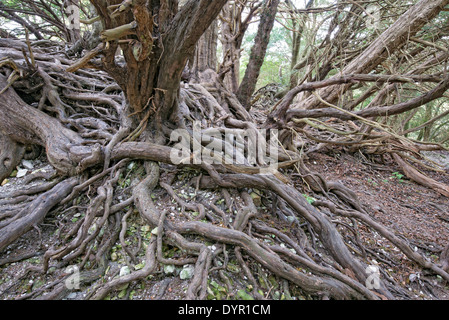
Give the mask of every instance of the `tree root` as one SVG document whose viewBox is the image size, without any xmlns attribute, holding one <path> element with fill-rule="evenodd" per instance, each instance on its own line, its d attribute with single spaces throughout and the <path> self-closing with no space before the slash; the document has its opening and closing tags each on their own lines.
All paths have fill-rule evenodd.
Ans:
<svg viewBox="0 0 449 320">
<path fill-rule="evenodd" d="M 61 73 L 61 68 L 37 50 L 34 55 L 36 64 L 40 68 L 38 85 L 26 84 L 29 79 L 16 82 L 3 92 L 0 104 L 1 136 L 10 150 L 2 149 L 0 177 L 7 177 L 23 155 L 23 145 L 36 144 L 45 147 L 48 160 L 64 178 L 0 196 L 0 205 L 7 207 L 0 217 L 0 252 L 31 228 L 38 225 L 57 204 L 59 240 L 43 254 L 41 265 L 26 271 L 47 274 L 51 268 L 60 269 L 74 263 L 80 268 L 81 285 L 90 287 L 86 299 L 103 299 L 130 282 L 135 283 L 157 273 L 162 266 L 193 266 L 194 270 L 185 293 L 186 299 L 206 299 L 210 293 L 211 277 L 227 286 L 227 297 L 231 297 L 239 286 L 229 271 L 232 265 L 240 265 L 240 280 L 244 275 L 252 288 L 251 296 L 260 299 L 274 297 L 273 286 L 265 286 L 261 268 L 280 278 L 286 296 L 290 296 L 289 285 L 314 298 L 349 299 L 394 299 L 406 295 L 396 282 L 385 274 L 377 289 L 367 288 L 369 258 L 373 256 L 387 265 L 394 266 L 394 261 L 380 258 L 375 248 L 368 248 L 359 237 L 359 223 L 377 232 L 394 245 L 412 261 L 449 281 L 446 249 L 441 256 L 442 265 L 438 266 L 413 250 L 407 242 L 369 216 L 353 191 L 336 182 L 326 181 L 320 174 L 309 171 L 297 152 L 291 132 L 281 132 L 280 159 L 288 167 L 292 167 L 305 185 L 325 198 L 310 204 L 294 184 L 294 177 L 281 167 L 273 174 L 260 175 L 248 165 L 238 167 L 216 164 L 181 164 L 176 167 L 180 171 L 186 167 L 197 170 L 190 184 L 195 188 L 194 197 L 188 200 L 179 196 L 174 183 L 178 173 L 172 172 L 168 179 L 159 175 L 160 162 L 172 165 L 171 147 L 150 142 L 151 133 L 145 121 L 129 140 L 140 137 L 136 142 L 126 140 L 133 127 L 127 103 L 108 77 L 80 69 L 73 74 Z M 179 127 L 191 132 L 196 119 L 201 119 L 200 132 L 206 135 L 216 128 L 223 133 L 225 129 L 258 129 L 252 115 L 227 91 L 212 72 L 201 74 L 201 83 L 190 83 L 181 88 L 177 119 Z M 373 147 L 374 152 L 386 152 L 393 143 L 391 136 L 374 133 L 361 134 L 355 126 L 303 120 L 296 124 L 322 145 L 336 143 L 357 149 Z M 144 267 L 105 283 L 94 282 L 107 274 L 111 249 L 116 244 L 120 244 L 125 262 L 131 268 L 140 261 L 144 247 Z M 61 299 L 70 292 L 63 280 L 52 282 L 21 298 L 28 299 Z M 139 213 L 142 222 L 153 229 L 149 242 L 139 234 L 139 245 L 127 245 L 130 221 L 135 219 L 134 212 Z M 167 194 L 181 208 L 198 214 L 177 214 L 155 204 L 151 195 L 156 192 Z M 37 103 L 25 103 L 14 88 L 26 87 Z M 221 202 L 215 202 L 200 195 L 205 190 L 221 190 Z M 70 223 L 70 216 L 79 211 L 84 213 L 77 222 Z M 416 172 L 402 163 L 405 172 L 416 177 Z M 166 253 L 171 248 L 178 248 L 174 258 Z M 145 168 L 146 175 L 142 180 L 142 172 L 133 176 L 134 171 Z M 192 142 L 201 143 L 194 134 L 187 133 Z M 63 68 L 70 66 L 71 61 L 60 59 Z M 7 84 L 4 76 L 0 75 L 0 88 Z M 137 168 L 124 167 L 132 161 Z M 23 120 L 23 112 L 30 116 Z M 172 133 L 167 126 L 165 134 Z"/>
<path fill-rule="evenodd" d="M 66 180 L 65 180 L 58 184 L 51 190 L 42 194 L 31 203 L 26 210 L 27 214 L 16 219 L 1 229 L 0 242 L 0 252 L 4 250 L 7 246 L 25 233 L 31 228 L 42 222 L 46 214 L 65 197 L 67 196 L 72 189 L 78 182 L 78 178 L 71 178 Z"/>
</svg>

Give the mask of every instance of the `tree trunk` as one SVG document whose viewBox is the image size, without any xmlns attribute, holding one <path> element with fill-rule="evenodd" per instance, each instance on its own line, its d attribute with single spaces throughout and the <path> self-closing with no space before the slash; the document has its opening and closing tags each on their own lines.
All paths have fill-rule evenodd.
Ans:
<svg viewBox="0 0 449 320">
<path fill-rule="evenodd" d="M 287 4 L 292 11 L 291 15 L 291 19 L 293 24 L 293 31 L 291 32 L 292 42 L 292 49 L 290 69 L 291 74 L 290 77 L 290 89 L 292 89 L 298 85 L 298 72 L 294 69 L 298 62 L 299 53 L 301 45 L 301 41 L 304 28 L 302 24 L 298 29 L 296 29 L 297 23 L 296 18 L 297 16 L 293 13 L 296 8 L 292 2 L 288 0 Z M 309 0 L 305 7 L 307 9 L 312 7 L 314 0 Z M 305 14 L 303 19 L 308 19 Z M 306 21 L 300 21 L 303 25 Z"/>
<path fill-rule="evenodd" d="M 93 4 L 104 22 L 105 28 L 102 34 L 103 40 L 109 42 L 109 47 L 104 50 L 103 69 L 111 75 L 122 88 L 129 103 L 131 113 L 137 114 L 139 119 L 143 119 L 148 112 L 154 115 L 156 126 L 160 131 L 165 121 L 176 121 L 176 105 L 181 77 L 188 58 L 192 56 L 197 42 L 214 20 L 227 0 L 207 1 L 189 1 L 178 10 L 178 2 L 162 0 L 149 2 L 142 0 L 133 1 L 131 12 L 125 10 L 119 13 L 112 19 L 103 1 L 95 0 Z M 115 61 L 115 53 L 119 40 L 126 62 L 126 66 L 117 65 Z M 110 5 L 119 3 L 121 1 L 109 1 Z"/>
<path fill-rule="evenodd" d="M 196 75 L 200 72 L 210 69 L 217 71 L 217 58 L 218 24 L 216 19 L 202 36 L 199 40 L 195 50 L 192 66 L 192 73 Z"/>
<path fill-rule="evenodd" d="M 279 3 L 279 0 L 273 0 L 271 1 L 266 1 L 261 14 L 258 30 L 255 40 L 255 42 L 251 50 L 249 62 L 243 78 L 236 95 L 243 106 L 248 110 L 250 107 L 250 99 L 255 90 L 257 83 L 261 67 L 262 67 L 270 38 L 271 31 L 273 27 Z"/>
<path fill-rule="evenodd" d="M 9 136 L 2 134 L 0 127 L 0 183 L 11 174 L 14 169 L 19 163 L 23 155 L 25 150 L 23 146 L 15 142 L 9 138 Z"/>
</svg>

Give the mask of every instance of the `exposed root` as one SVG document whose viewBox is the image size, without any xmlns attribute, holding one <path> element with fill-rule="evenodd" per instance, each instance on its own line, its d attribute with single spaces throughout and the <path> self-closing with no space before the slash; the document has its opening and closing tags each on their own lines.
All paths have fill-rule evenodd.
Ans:
<svg viewBox="0 0 449 320">
<path fill-rule="evenodd" d="M 338 120 L 296 119 L 283 125 L 275 145 L 280 161 L 278 168 L 267 172 L 269 157 L 252 162 L 245 157 L 245 147 L 263 137 L 259 130 L 262 121 L 242 107 L 233 94 L 227 92 L 217 75 L 210 70 L 200 75 L 199 83 L 185 83 L 180 91 L 178 112 L 174 117 L 185 138 L 216 163 L 195 162 L 195 156 L 185 158 L 180 164 L 172 160 L 173 146 L 154 143 L 153 134 L 161 141 L 173 131 L 168 125 L 155 135 L 145 116 L 137 129 L 121 90 L 103 73 L 95 74 L 80 68 L 86 65 L 84 59 L 74 66 L 70 60 L 59 57 L 59 64 L 35 49 L 34 62 L 19 67 L 34 74 L 15 81 L 3 92 L 0 106 L 1 126 L 0 145 L 9 146 L 0 153 L 0 179 L 6 178 L 22 158 L 26 144 L 35 144 L 45 147 L 47 158 L 58 174 L 36 174 L 25 179 L 26 185 L 39 178 L 49 181 L 0 196 L 0 252 L 4 250 L 29 230 L 37 226 L 52 212 L 52 222 L 58 227 L 57 240 L 44 251 L 39 265 L 30 267 L 8 290 L 19 290 L 20 282 L 30 274 L 49 276 L 51 270 L 61 277 L 23 295 L 21 299 L 62 299 L 72 292 L 66 284 L 71 275 L 62 269 L 76 265 L 79 271 L 79 284 L 86 293 L 86 299 L 104 299 L 120 290 L 126 298 L 133 290 L 126 285 L 147 281 L 159 282 L 160 290 L 153 295 L 157 299 L 164 298 L 171 283 L 164 275 L 174 270 L 193 271 L 186 279 L 187 287 L 181 298 L 196 299 L 236 297 L 245 293 L 256 299 L 274 298 L 280 289 L 286 298 L 296 295 L 325 299 L 386 299 L 409 298 L 408 294 L 395 279 L 385 272 L 377 288 L 367 288 L 370 276 L 367 270 L 373 257 L 394 269 L 396 261 L 380 256 L 376 248 L 368 247 L 359 234 L 362 227 L 374 231 L 389 241 L 416 265 L 448 280 L 447 247 L 441 254 L 441 265 L 432 262 L 419 252 L 413 250 L 407 241 L 369 216 L 354 192 L 338 182 L 328 181 L 320 174 L 309 170 L 303 161 L 307 155 L 332 144 L 369 154 L 391 154 L 412 180 L 421 176 L 398 155 L 398 151 L 419 155 L 419 146 L 380 127 L 365 129 L 373 123 L 358 119 L 348 123 Z M 311 204 L 304 196 L 300 186 L 321 196 Z M 119 276 L 116 268 L 118 256 L 121 264 L 128 266 L 131 273 Z M 7 50 L 13 59 L 20 60 L 26 58 L 15 50 Z M 245 160 L 237 165 L 224 163 L 227 157 Z M 444 184 L 433 185 L 442 195 L 449 196 Z M 15 259 L 0 259 L 1 264 L 28 258 L 30 254 Z M 0 87 L 8 85 L 7 76 L 0 75 Z M 236 139 L 230 143 L 224 137 L 230 131 Z M 73 74 L 62 72 L 63 68 L 72 68 Z M 30 101 L 23 101 L 24 92 L 30 95 Z M 216 197 L 204 196 L 204 192 L 212 192 Z M 0 47 L 0 53 L 6 53 L 5 47 Z M 190 192 L 178 192 L 181 187 Z M 100 48 L 91 54 L 100 54 Z M 41 252 L 40 246 L 32 252 Z"/>
</svg>

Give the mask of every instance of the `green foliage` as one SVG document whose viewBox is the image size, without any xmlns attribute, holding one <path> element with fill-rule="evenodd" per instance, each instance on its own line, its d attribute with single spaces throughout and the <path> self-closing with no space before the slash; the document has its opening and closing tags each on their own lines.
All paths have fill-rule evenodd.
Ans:
<svg viewBox="0 0 449 320">
<path fill-rule="evenodd" d="M 404 176 L 404 175 L 398 172 L 393 172 L 390 178 L 391 179 L 396 180 L 400 182 L 404 182 L 404 180 L 402 179 Z"/>
<path fill-rule="evenodd" d="M 288 30 L 281 26 L 275 25 L 272 31 L 265 58 L 260 73 L 256 90 L 270 83 L 277 83 L 287 85 L 290 77 L 290 70 L 289 72 L 291 57 L 291 41 L 288 34 Z M 251 50 L 257 30 L 251 30 L 245 35 L 242 46 L 243 47 L 240 69 L 240 76 L 243 77 L 249 58 L 249 54 Z"/>
<path fill-rule="evenodd" d="M 307 202 L 309 202 L 311 204 L 316 201 L 316 199 L 312 197 L 307 195 L 308 194 L 304 194 L 302 195 L 306 198 Z"/>
</svg>

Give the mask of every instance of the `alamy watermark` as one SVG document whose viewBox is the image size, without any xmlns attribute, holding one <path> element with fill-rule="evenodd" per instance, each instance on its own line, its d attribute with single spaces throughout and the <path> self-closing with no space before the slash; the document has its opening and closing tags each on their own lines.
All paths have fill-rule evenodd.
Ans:
<svg viewBox="0 0 449 320">
<path fill-rule="evenodd" d="M 370 4 L 365 10 L 366 14 L 367 14 L 366 21 L 366 27 L 372 29 L 379 29 L 380 27 L 381 19 L 381 15 L 380 8 L 378 5 L 374 4 Z"/>
<path fill-rule="evenodd" d="M 268 174 L 273 172 L 278 169 L 278 130 L 274 129 L 241 129 L 215 128 L 201 129 L 199 122 L 194 122 L 193 129 L 190 133 L 187 129 L 180 129 L 174 130 L 171 134 L 171 141 L 175 143 L 170 154 L 170 160 L 175 164 L 205 164 L 209 165 L 216 164 L 242 166 L 255 168 L 259 174 Z"/>
<path fill-rule="evenodd" d="M 76 266 L 70 266 L 66 268 L 65 272 L 70 275 L 65 281 L 65 285 L 67 289 L 72 290 L 78 290 L 80 287 L 80 272 L 78 267 Z"/>
<path fill-rule="evenodd" d="M 76 30 L 80 29 L 80 10 L 78 6 L 74 5 L 67 5 L 69 6 L 65 7 L 65 12 L 68 18 L 68 23 L 69 23 L 67 27 L 69 30 L 75 29 Z"/>
<path fill-rule="evenodd" d="M 374 265 L 369 265 L 365 270 L 366 274 L 370 275 L 366 278 L 365 285 L 368 289 L 380 289 L 380 270 L 378 266 Z"/>
</svg>

